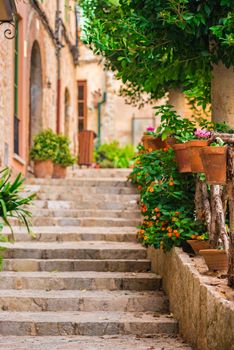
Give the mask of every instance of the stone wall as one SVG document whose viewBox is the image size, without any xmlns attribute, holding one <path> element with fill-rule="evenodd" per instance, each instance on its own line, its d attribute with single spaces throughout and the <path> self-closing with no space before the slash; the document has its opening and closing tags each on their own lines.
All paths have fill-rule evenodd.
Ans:
<svg viewBox="0 0 234 350">
<path fill-rule="evenodd" d="M 163 277 L 163 287 L 167 294 L 169 299 L 171 311 L 179 322 L 180 332 L 183 338 L 198 350 L 234 350 L 234 304 L 224 298 L 211 286 L 206 283 L 206 277 L 201 275 L 194 266 L 188 255 L 178 248 L 174 248 L 170 253 L 162 253 L 164 252 L 150 247 L 148 251 L 152 264 L 152 270 Z"/>
</svg>

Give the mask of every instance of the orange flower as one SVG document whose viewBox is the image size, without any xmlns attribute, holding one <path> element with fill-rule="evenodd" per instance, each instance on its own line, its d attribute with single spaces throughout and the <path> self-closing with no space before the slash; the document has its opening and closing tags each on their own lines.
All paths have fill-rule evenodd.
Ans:
<svg viewBox="0 0 234 350">
<path fill-rule="evenodd" d="M 154 192 L 154 189 L 152 188 L 151 187 L 149 191 L 152 193 Z"/>
<path fill-rule="evenodd" d="M 197 235 L 192 235 L 191 237 L 192 239 L 196 239 L 197 237 Z"/>
<path fill-rule="evenodd" d="M 169 186 L 174 186 L 174 182 L 172 181 L 170 181 L 169 184 Z"/>
<path fill-rule="evenodd" d="M 154 210 L 155 212 L 159 212 L 160 211 L 159 208 L 155 208 Z"/>
<path fill-rule="evenodd" d="M 172 237 L 172 233 L 169 233 L 167 234 L 170 239 Z"/>
<path fill-rule="evenodd" d="M 180 233 L 178 232 L 174 235 L 178 238 L 180 237 Z"/>
<path fill-rule="evenodd" d="M 179 212 L 175 212 L 175 215 L 179 215 L 181 213 Z"/>
<path fill-rule="evenodd" d="M 137 188 L 139 191 L 142 190 L 142 186 L 140 184 Z"/>
<path fill-rule="evenodd" d="M 150 148 L 149 147 L 148 152 L 152 152 L 153 150 L 154 149 Z"/>
<path fill-rule="evenodd" d="M 141 231 L 140 229 L 140 234 L 144 234 L 145 232 L 146 231 L 142 229 Z"/>
<path fill-rule="evenodd" d="M 170 234 L 172 231 L 173 231 L 171 227 L 168 227 L 167 230 Z"/>
<path fill-rule="evenodd" d="M 158 212 L 157 217 L 160 217 L 162 215 L 159 213 Z"/>
<path fill-rule="evenodd" d="M 147 240 L 149 238 L 146 236 L 144 236 L 144 240 Z"/>
<path fill-rule="evenodd" d="M 178 233 L 178 230 L 173 230 L 174 235 L 175 234 Z"/>
</svg>

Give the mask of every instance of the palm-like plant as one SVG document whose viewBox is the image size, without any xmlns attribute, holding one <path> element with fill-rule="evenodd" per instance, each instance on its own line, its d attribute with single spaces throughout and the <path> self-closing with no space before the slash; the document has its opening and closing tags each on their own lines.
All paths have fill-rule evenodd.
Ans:
<svg viewBox="0 0 234 350">
<path fill-rule="evenodd" d="M 29 219 L 31 216 L 31 212 L 26 209 L 25 206 L 29 205 L 34 198 L 36 194 L 31 194 L 27 196 L 23 195 L 23 191 L 24 189 L 23 184 L 25 180 L 20 172 L 16 178 L 11 182 L 11 170 L 8 168 L 4 168 L 0 173 L 0 217 L 3 221 L 11 230 L 13 235 L 12 227 L 9 221 L 9 218 L 16 218 L 25 225 L 30 234 L 30 223 Z"/>
</svg>

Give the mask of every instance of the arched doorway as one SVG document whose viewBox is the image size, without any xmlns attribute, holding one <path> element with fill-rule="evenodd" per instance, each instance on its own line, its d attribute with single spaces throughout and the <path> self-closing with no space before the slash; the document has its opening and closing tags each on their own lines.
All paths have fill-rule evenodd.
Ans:
<svg viewBox="0 0 234 350">
<path fill-rule="evenodd" d="M 33 45 L 31 53 L 30 72 L 30 107 L 29 130 L 29 147 L 31 147 L 33 143 L 33 138 L 36 134 L 42 130 L 42 101 L 43 95 L 42 88 L 43 90 L 42 81 L 42 68 L 40 48 L 38 43 L 36 40 Z"/>
<path fill-rule="evenodd" d="M 69 126 L 70 122 L 71 113 L 70 98 L 70 94 L 68 88 L 65 89 L 64 102 L 64 134 L 69 137 L 70 125 Z"/>
</svg>

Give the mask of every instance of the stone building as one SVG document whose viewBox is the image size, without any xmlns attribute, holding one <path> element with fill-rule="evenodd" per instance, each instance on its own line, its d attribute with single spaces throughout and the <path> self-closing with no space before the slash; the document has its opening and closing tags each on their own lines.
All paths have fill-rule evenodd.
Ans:
<svg viewBox="0 0 234 350">
<path fill-rule="evenodd" d="M 71 137 L 72 147 L 75 151 L 77 144 L 77 83 L 75 78 L 78 59 L 78 51 L 77 20 L 74 1 L 72 11 L 67 0 L 21 1 L 16 2 L 17 9 L 15 38 L 7 40 L 4 35 L 6 28 L 13 29 L 7 24 L 1 24 L 0 29 L 0 134 L 1 139 L 0 148 L 1 165 L 10 165 L 15 170 L 25 173 L 30 165 L 29 158 L 29 149 L 35 135 L 42 129 L 49 127 L 59 132 L 64 132 Z"/>
</svg>

